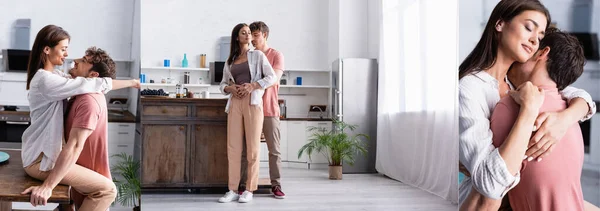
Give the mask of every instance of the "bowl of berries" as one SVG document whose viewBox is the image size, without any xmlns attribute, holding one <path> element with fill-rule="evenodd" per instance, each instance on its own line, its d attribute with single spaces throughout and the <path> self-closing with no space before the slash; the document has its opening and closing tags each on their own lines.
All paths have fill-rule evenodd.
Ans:
<svg viewBox="0 0 600 211">
<path fill-rule="evenodd" d="M 151 97 L 156 97 L 169 98 L 168 93 L 167 93 L 162 89 L 157 90 L 151 89 L 145 89 L 140 92 L 141 96 L 150 98 Z"/>
</svg>

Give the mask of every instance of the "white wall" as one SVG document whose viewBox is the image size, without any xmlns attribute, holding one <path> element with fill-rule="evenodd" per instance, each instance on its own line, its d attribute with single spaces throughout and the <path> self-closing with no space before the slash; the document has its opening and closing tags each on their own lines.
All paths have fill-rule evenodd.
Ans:
<svg viewBox="0 0 600 211">
<path fill-rule="evenodd" d="M 234 0 L 216 1 L 203 0 L 199 1 L 179 1 L 147 0 L 142 3 L 142 27 L 141 32 L 142 66 L 161 66 L 163 59 L 170 57 L 172 66 L 180 66 L 183 54 L 187 53 L 190 67 L 198 67 L 199 54 L 207 53 L 207 63 L 215 60 L 220 51 L 218 44 L 220 38 L 224 36 L 230 36 L 234 26 L 239 23 L 249 23 L 260 20 L 268 24 L 271 34 L 268 41 L 271 46 L 284 53 L 286 60 L 286 69 L 296 68 L 323 69 L 329 66 L 327 59 L 327 18 L 328 2 L 319 0 L 307 0 L 303 1 L 291 0 L 280 0 L 232 1 Z"/>
<path fill-rule="evenodd" d="M 0 21 L 0 49 L 9 48 L 12 40 L 14 31 L 13 26 L 16 19 L 31 18 L 30 48 L 38 31 L 49 23 L 63 27 L 72 37 L 69 48 L 70 57 L 80 57 L 88 47 L 95 45 L 108 51 L 114 59 L 130 59 L 132 24 L 133 0 L 89 0 L 85 1 L 71 0 L 58 0 L 54 1 L 34 0 L 26 1 L 0 1 L 0 14 L 2 14 Z"/>
<path fill-rule="evenodd" d="M 61 26 L 71 35 L 68 58 L 78 58 L 82 56 L 87 48 L 91 46 L 97 46 L 104 49 L 116 60 L 131 60 L 133 51 L 131 51 L 132 39 L 133 11 L 134 0 L 90 0 L 86 1 L 70 0 L 45 1 L 41 0 L 29 0 L 27 1 L 0 1 L 0 13 L 2 17 L 0 21 L 0 49 L 11 48 L 14 37 L 14 31 L 13 27 L 16 19 L 31 18 L 30 47 L 31 47 L 39 30 L 49 24 Z M 4 79 L 11 77 L 21 81 L 19 82 L 10 82 L 0 81 L 0 104 L 27 106 L 25 85 L 26 73 L 21 73 L 4 75 Z M 127 96 L 127 90 L 111 92 L 112 95 Z"/>
</svg>

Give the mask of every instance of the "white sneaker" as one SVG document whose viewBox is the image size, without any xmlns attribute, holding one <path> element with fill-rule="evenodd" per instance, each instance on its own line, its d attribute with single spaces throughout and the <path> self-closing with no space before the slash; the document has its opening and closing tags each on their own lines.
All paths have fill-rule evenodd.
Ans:
<svg viewBox="0 0 600 211">
<path fill-rule="evenodd" d="M 253 199 L 253 193 L 252 193 L 248 191 L 244 191 L 239 198 L 238 202 L 242 203 L 246 203 L 252 201 Z"/>
<path fill-rule="evenodd" d="M 230 191 L 226 193 L 223 197 L 219 198 L 218 202 L 219 201 L 221 203 L 226 203 L 230 202 L 234 200 L 238 200 L 240 195 L 235 192 L 230 190 Z"/>
</svg>

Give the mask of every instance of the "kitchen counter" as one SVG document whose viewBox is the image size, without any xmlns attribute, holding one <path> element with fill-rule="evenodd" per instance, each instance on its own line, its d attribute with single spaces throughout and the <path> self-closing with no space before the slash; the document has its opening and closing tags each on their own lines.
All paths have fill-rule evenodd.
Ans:
<svg viewBox="0 0 600 211">
<path fill-rule="evenodd" d="M 30 113 L 29 111 L 8 111 L 0 110 L 0 115 L 14 115 L 25 116 L 29 117 Z"/>
<path fill-rule="evenodd" d="M 134 123 L 136 122 L 136 118 L 135 117 L 131 112 L 127 111 L 113 110 L 109 110 L 108 121 L 109 122 L 115 122 L 130 123 Z"/>
<path fill-rule="evenodd" d="M 109 109 L 108 122 L 125 122 L 132 123 L 136 122 L 136 119 L 134 115 L 128 111 L 110 110 Z M 21 121 L 29 121 L 30 113 L 29 111 L 0 111 L 0 115 L 5 116 L 12 116 L 14 121 L 18 120 Z M 21 118 L 27 118 L 25 119 L 20 119 Z M 19 119 L 14 119 L 15 117 Z"/>
<path fill-rule="evenodd" d="M 279 120 L 286 121 L 332 121 L 332 119 L 330 118 L 324 118 L 322 119 L 318 118 L 300 117 L 291 117 L 289 118 L 282 118 Z"/>
</svg>

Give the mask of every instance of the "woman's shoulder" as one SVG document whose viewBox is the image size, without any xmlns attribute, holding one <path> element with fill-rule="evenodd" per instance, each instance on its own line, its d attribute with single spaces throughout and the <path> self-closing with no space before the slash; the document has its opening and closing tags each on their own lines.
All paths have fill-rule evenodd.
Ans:
<svg viewBox="0 0 600 211">
<path fill-rule="evenodd" d="M 481 86 L 486 84 L 490 84 L 494 83 L 495 79 L 485 71 L 480 71 L 466 75 L 459 80 L 459 86 L 462 87 Z"/>
<path fill-rule="evenodd" d="M 263 52 L 259 50 L 253 49 L 254 50 L 249 50 L 248 54 L 256 57 L 260 57 L 261 55 L 265 55 L 264 54 Z"/>
</svg>

